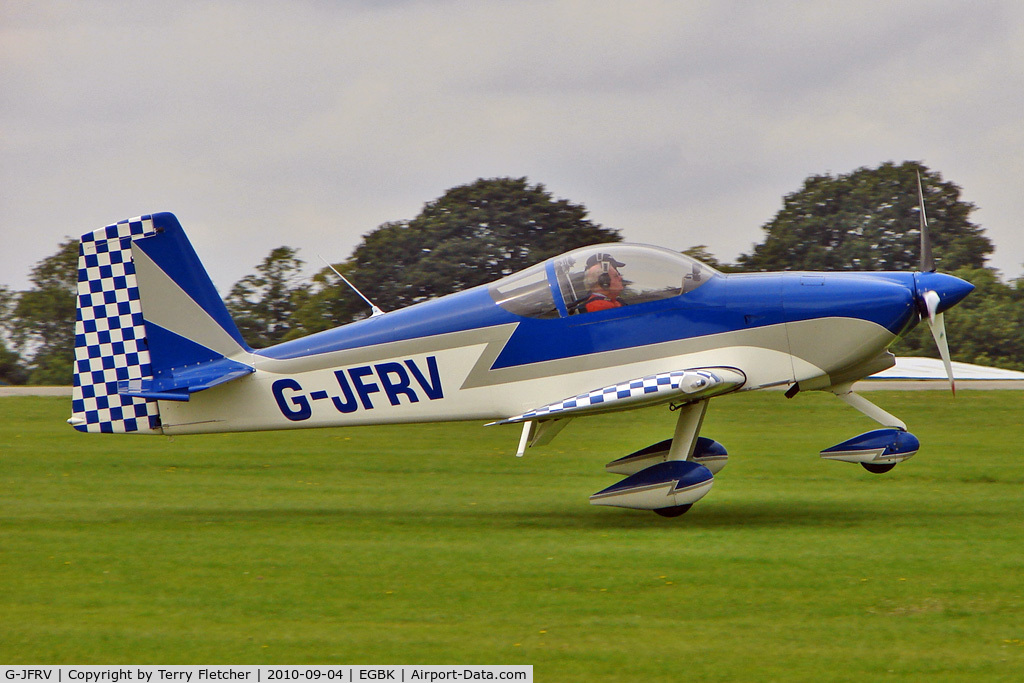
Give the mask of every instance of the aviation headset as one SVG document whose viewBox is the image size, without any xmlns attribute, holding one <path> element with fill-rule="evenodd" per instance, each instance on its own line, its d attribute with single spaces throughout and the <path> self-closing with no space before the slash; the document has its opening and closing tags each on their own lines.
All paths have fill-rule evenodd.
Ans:
<svg viewBox="0 0 1024 683">
<path fill-rule="evenodd" d="M 624 265 L 616 260 L 610 253 L 599 253 L 592 255 L 588 261 L 588 266 L 600 263 L 601 271 L 596 280 L 596 284 L 605 290 L 611 286 L 610 267 L 613 265 L 617 267 Z"/>
</svg>

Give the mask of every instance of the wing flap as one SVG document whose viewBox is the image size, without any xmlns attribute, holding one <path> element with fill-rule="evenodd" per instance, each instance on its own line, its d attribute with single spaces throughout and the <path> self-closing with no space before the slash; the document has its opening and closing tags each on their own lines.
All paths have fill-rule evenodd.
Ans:
<svg viewBox="0 0 1024 683">
<path fill-rule="evenodd" d="M 567 398 L 488 425 L 512 424 L 535 420 L 540 422 L 550 420 L 629 409 L 675 400 L 689 402 L 708 398 L 738 389 L 746 382 L 746 376 L 740 369 L 729 367 L 708 367 L 666 372 L 626 381 Z"/>
</svg>

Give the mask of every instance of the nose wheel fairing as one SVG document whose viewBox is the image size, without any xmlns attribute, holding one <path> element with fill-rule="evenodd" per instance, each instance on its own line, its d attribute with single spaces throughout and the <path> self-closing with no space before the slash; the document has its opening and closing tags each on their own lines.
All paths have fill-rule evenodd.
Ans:
<svg viewBox="0 0 1024 683">
<path fill-rule="evenodd" d="M 820 455 L 825 459 L 876 465 L 894 465 L 911 457 L 919 451 L 920 441 L 912 434 L 903 430 L 891 428 L 870 431 L 852 438 L 822 451 Z"/>
</svg>

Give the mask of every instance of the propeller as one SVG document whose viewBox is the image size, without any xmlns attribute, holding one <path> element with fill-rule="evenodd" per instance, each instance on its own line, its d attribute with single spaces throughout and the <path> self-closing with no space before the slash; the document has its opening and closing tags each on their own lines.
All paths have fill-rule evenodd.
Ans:
<svg viewBox="0 0 1024 683">
<path fill-rule="evenodd" d="M 920 235 L 921 243 L 920 255 L 921 259 L 921 272 L 933 272 L 936 270 L 932 254 L 930 238 L 928 231 L 927 221 L 920 172 L 919 168 L 917 171 L 917 184 L 919 203 Z"/>
<path fill-rule="evenodd" d="M 938 293 L 933 290 L 925 291 L 923 298 L 927 313 L 930 331 L 936 343 L 948 377 L 952 393 L 955 397 L 955 379 L 953 374 L 944 322 L 944 313 L 937 312 L 941 299 Z"/>
<path fill-rule="evenodd" d="M 947 375 L 953 395 L 955 396 L 955 379 L 953 374 L 944 322 L 944 314 L 939 310 L 942 298 L 938 292 L 933 289 L 926 289 L 922 297 L 931 333 L 935 341 Z M 918 191 L 921 241 L 921 265 L 920 269 L 922 273 L 934 273 L 936 269 L 932 255 L 931 241 L 929 236 L 920 173 L 918 168 L 917 173 L 917 187 Z"/>
</svg>

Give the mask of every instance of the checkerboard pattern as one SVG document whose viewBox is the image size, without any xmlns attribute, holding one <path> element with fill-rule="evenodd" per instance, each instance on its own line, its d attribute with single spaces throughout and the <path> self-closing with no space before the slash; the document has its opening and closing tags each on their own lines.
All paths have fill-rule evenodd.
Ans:
<svg viewBox="0 0 1024 683">
<path fill-rule="evenodd" d="M 144 341 L 145 333 L 138 288 L 131 251 L 132 240 L 156 233 L 151 216 L 143 216 L 111 225 L 82 237 L 79 256 L 78 307 L 75 328 L 75 367 L 71 424 L 80 431 L 114 433 L 159 431 L 158 407 L 156 401 L 118 395 L 118 382 L 141 379 L 152 375 L 149 353 Z"/>
<path fill-rule="evenodd" d="M 694 372 L 680 371 L 673 371 L 649 376 L 602 388 L 536 409 L 503 421 L 499 424 L 549 418 L 558 413 L 586 408 L 614 402 L 634 400 L 642 397 L 649 398 L 653 395 L 679 392 L 688 374 L 692 380 Z"/>
</svg>

